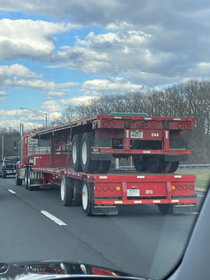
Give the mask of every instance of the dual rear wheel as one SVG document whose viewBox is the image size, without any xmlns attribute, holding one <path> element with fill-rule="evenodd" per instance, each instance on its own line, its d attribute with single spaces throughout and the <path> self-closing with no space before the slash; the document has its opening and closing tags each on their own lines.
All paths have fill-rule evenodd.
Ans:
<svg viewBox="0 0 210 280">
<path fill-rule="evenodd" d="M 107 173 L 109 170 L 111 164 L 111 160 L 106 161 L 100 160 L 102 161 L 97 161 L 92 158 L 91 148 L 94 144 L 94 137 L 95 137 L 93 133 L 89 133 L 87 132 L 82 135 L 78 134 L 74 135 L 72 142 L 72 163 L 73 169 L 77 172 L 83 171 L 85 173 L 95 173 L 93 172 L 102 173 Z"/>
</svg>

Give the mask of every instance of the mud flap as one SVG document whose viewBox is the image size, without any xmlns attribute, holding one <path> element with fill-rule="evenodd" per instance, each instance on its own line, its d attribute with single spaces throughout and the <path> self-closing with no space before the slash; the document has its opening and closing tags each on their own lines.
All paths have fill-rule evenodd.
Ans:
<svg viewBox="0 0 210 280">
<path fill-rule="evenodd" d="M 117 215 L 118 213 L 118 206 L 112 205 L 114 206 L 110 205 L 104 206 L 99 205 L 95 205 L 94 203 L 94 199 L 93 198 L 91 208 L 92 215 Z"/>
<path fill-rule="evenodd" d="M 174 204 L 173 207 L 173 212 L 174 214 L 189 213 L 197 212 L 197 204 Z"/>
</svg>

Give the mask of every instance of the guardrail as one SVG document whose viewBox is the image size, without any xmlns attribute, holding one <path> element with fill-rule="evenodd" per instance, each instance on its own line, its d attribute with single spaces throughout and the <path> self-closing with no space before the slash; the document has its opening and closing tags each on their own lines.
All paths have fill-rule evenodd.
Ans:
<svg viewBox="0 0 210 280">
<path fill-rule="evenodd" d="M 210 168 L 210 164 L 183 164 L 179 165 L 179 168 L 206 168 L 204 167 L 209 168 Z"/>
</svg>

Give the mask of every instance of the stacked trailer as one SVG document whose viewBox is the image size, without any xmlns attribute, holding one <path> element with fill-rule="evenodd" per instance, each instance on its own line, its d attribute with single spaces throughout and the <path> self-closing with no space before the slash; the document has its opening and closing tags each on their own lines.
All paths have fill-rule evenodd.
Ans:
<svg viewBox="0 0 210 280">
<path fill-rule="evenodd" d="M 182 213 L 182 212 L 195 211 L 197 200 L 194 187 L 195 176 L 172 174 L 177 168 L 180 161 L 186 160 L 191 151 L 187 150 L 187 144 L 180 136 L 181 131 L 193 130 L 194 118 L 151 117 L 134 114 L 115 114 L 113 115 L 102 115 L 50 128 L 30 134 L 26 134 L 24 138 L 24 164 L 19 164 L 17 180 L 25 180 L 26 188 L 31 190 L 39 186 L 46 187 L 48 182 L 60 185 L 61 200 L 64 206 L 82 205 L 84 211 L 87 215 L 96 214 L 118 214 L 118 205 L 157 204 L 162 214 L 170 211 Z M 109 171 L 112 158 L 127 158 L 132 155 L 136 172 L 120 173 Z"/>
</svg>

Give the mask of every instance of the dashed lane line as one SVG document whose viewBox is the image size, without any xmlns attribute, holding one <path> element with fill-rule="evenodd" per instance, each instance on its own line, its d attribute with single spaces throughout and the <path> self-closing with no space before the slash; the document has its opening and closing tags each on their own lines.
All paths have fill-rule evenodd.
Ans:
<svg viewBox="0 0 210 280">
<path fill-rule="evenodd" d="M 8 189 L 9 192 L 13 194 L 16 194 L 16 192 L 10 189 Z"/>
<path fill-rule="evenodd" d="M 53 221 L 60 226 L 65 226 L 68 224 L 66 224 L 62 221 L 53 215 L 46 211 L 45 210 L 41 210 L 41 213 L 51 220 Z"/>
</svg>

